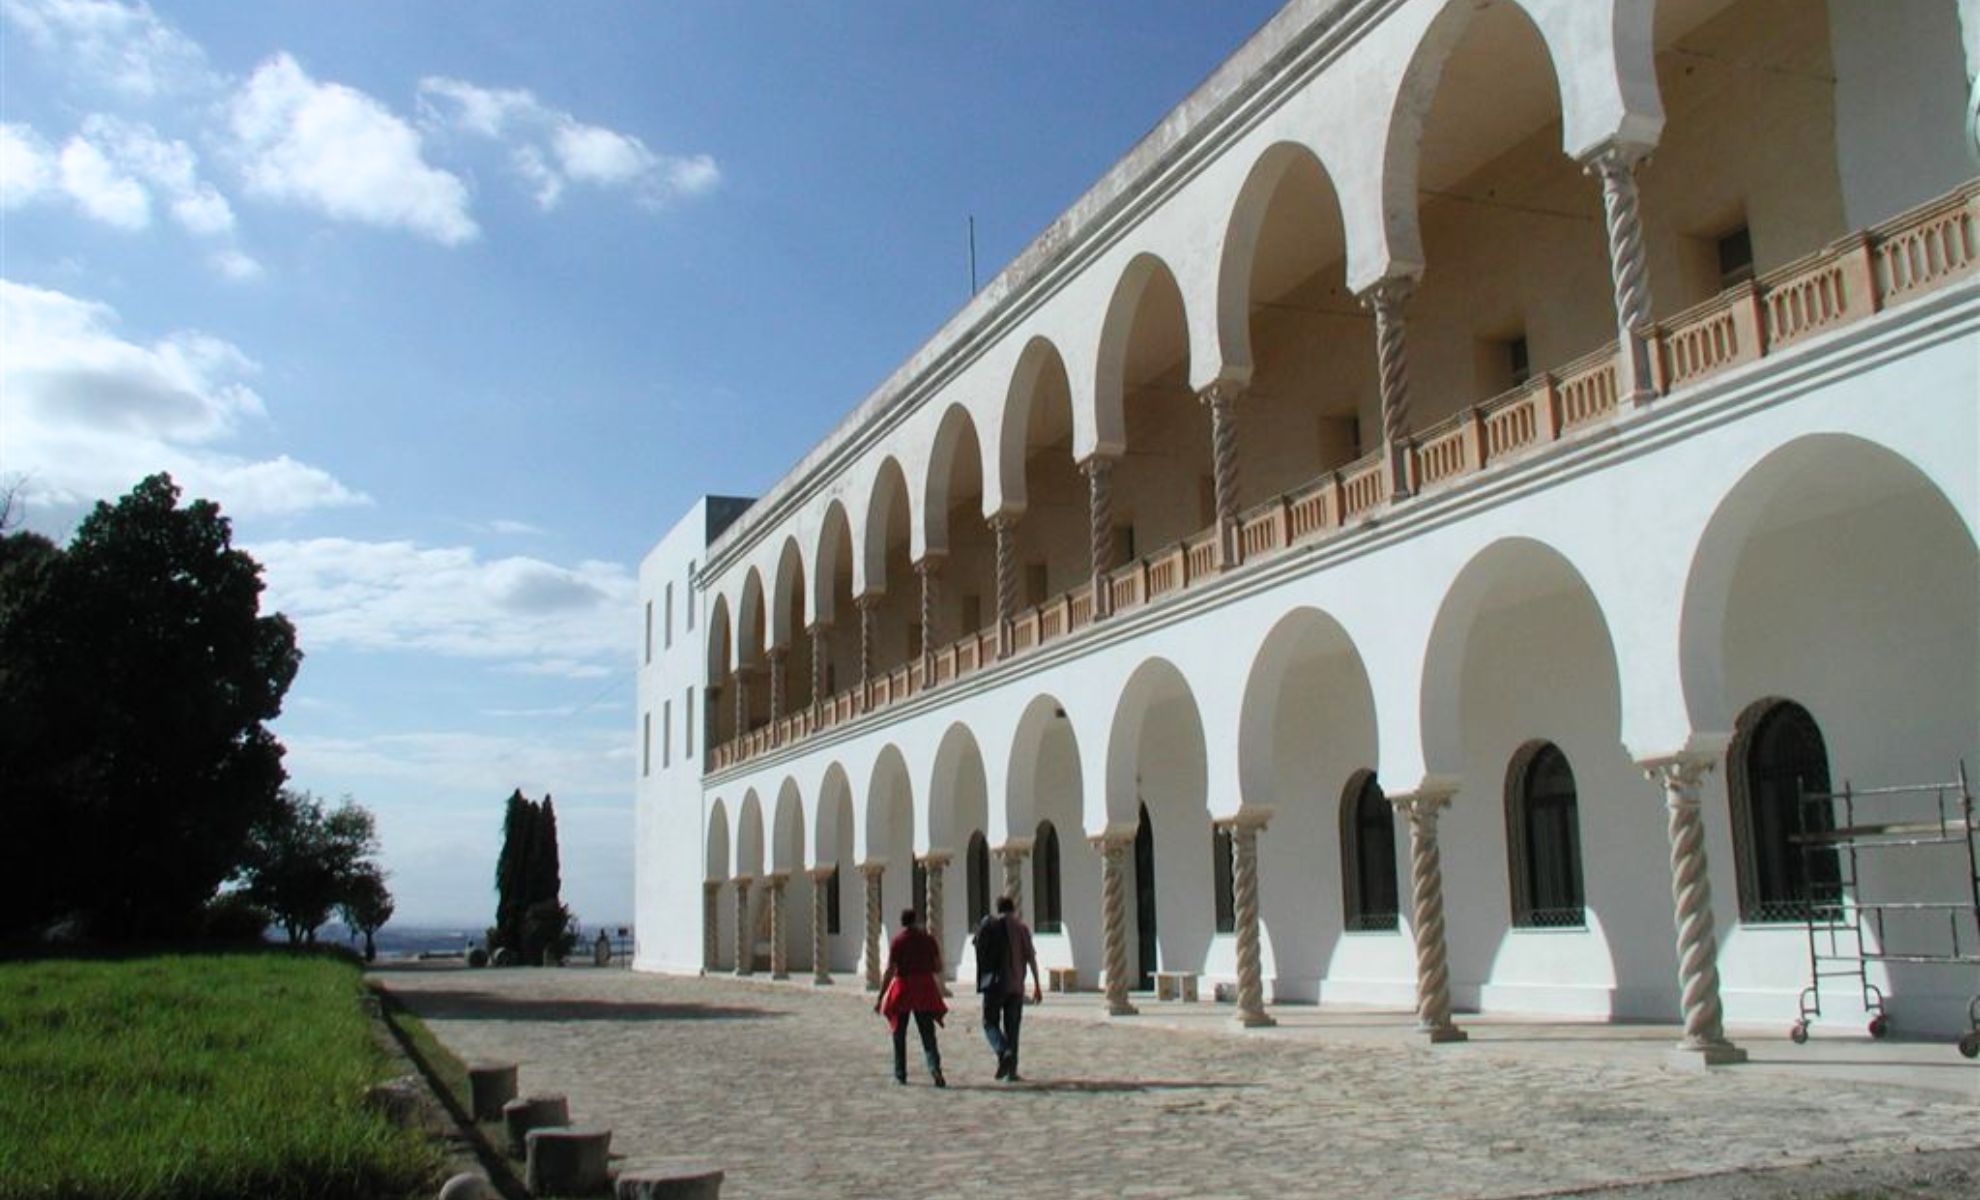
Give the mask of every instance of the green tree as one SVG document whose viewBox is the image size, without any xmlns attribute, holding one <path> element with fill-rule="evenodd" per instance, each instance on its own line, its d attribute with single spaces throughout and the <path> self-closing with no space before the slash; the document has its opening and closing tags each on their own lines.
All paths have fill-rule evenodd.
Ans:
<svg viewBox="0 0 1980 1200">
<path fill-rule="evenodd" d="M 386 886 L 384 873 L 372 863 L 364 863 L 348 885 L 338 905 L 339 916 L 346 926 L 359 932 L 364 937 L 364 957 L 368 963 L 376 959 L 375 932 L 391 919 L 395 908 L 394 899 Z"/>
<path fill-rule="evenodd" d="M 293 945 L 315 941 L 315 930 L 330 918 L 332 910 L 352 899 L 366 874 L 377 875 L 377 868 L 368 861 L 378 850 L 373 816 L 348 796 L 329 811 L 311 793 L 282 789 L 276 802 L 252 828 L 242 879 L 246 897 L 267 909 Z"/>
<path fill-rule="evenodd" d="M 241 865 L 249 829 L 269 810 L 284 779 L 281 745 L 267 729 L 302 660 L 291 624 L 281 615 L 260 615 L 260 565 L 231 546 L 231 525 L 209 501 L 179 505 L 179 491 L 166 474 L 147 478 L 114 504 L 98 503 L 65 549 L 21 531 L 0 537 L 0 817 L 8 829 L 0 933 L 22 933 L 74 915 L 96 936 L 116 940 L 185 936 L 197 930 L 202 906 Z"/>
<path fill-rule="evenodd" d="M 529 904 L 528 883 L 532 843 L 537 826 L 536 807 L 517 788 L 506 801 L 503 828 L 503 842 L 496 869 L 497 910 L 496 923 L 491 933 L 491 949 L 506 948 L 519 956 L 523 950 L 523 916 Z"/>
</svg>

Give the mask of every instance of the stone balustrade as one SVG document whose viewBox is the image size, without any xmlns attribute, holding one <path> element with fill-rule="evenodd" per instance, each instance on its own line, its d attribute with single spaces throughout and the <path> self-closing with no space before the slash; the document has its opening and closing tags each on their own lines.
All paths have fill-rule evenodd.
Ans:
<svg viewBox="0 0 1980 1200">
<path fill-rule="evenodd" d="M 1980 179 L 1945 196 L 1738 286 L 1653 326 L 1647 338 L 1654 393 L 1661 397 L 1980 272 Z M 1238 515 L 1234 567 L 1341 533 L 1372 514 L 1519 460 L 1549 444 L 1610 423 L 1621 415 L 1618 344 L 1611 343 L 1410 435 L 1398 460 L 1380 450 L 1327 472 L 1315 481 Z M 1015 615 L 1009 656 L 999 654 L 995 630 L 980 630 L 815 706 L 714 747 L 706 761 L 714 773 L 896 703 L 1076 634 L 1093 623 L 1093 585 L 1082 585 Z M 1113 619 L 1220 576 L 1218 528 L 1211 528 L 1102 575 Z M 1394 475 L 1399 469 L 1408 473 L 1408 489 Z"/>
</svg>

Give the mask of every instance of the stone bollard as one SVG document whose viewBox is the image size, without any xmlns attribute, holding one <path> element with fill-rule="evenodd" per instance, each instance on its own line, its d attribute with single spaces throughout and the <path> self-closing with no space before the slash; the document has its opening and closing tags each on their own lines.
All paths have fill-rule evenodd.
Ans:
<svg viewBox="0 0 1980 1200">
<path fill-rule="evenodd" d="M 502 1118 L 504 1105 L 518 1095 L 518 1066 L 512 1063 L 482 1063 L 469 1066 L 468 1073 L 473 1118 L 477 1121 L 494 1121 Z"/>
<path fill-rule="evenodd" d="M 700 1164 L 684 1163 L 678 1165 L 650 1166 L 620 1173 L 615 1186 L 616 1200 L 719 1200 L 724 1171 Z"/>
<path fill-rule="evenodd" d="M 484 1177 L 473 1173 L 466 1172 L 451 1176 L 440 1189 L 438 1200 L 500 1200 L 499 1193 Z"/>
<path fill-rule="evenodd" d="M 609 1171 L 610 1130 L 559 1126 L 531 1130 L 527 1136 L 525 1186 L 535 1196 L 584 1196 L 609 1190 L 611 1183 Z"/>
<path fill-rule="evenodd" d="M 365 1092 L 365 1106 L 382 1115 L 395 1126 L 409 1128 L 416 1124 L 419 1117 L 423 1085 L 417 1075 L 407 1075 L 374 1085 Z"/>
<path fill-rule="evenodd" d="M 526 1152 L 526 1135 L 533 1130 L 549 1127 L 569 1125 L 570 1120 L 567 1098 L 562 1095 L 539 1095 L 509 1101 L 502 1109 L 502 1119 L 505 1128 L 508 1152 L 512 1157 L 523 1158 Z"/>
</svg>

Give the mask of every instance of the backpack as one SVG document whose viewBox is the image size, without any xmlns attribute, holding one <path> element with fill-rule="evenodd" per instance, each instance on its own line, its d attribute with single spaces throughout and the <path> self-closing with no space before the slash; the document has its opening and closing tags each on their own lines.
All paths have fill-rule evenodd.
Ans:
<svg viewBox="0 0 1980 1200">
<path fill-rule="evenodd" d="M 978 927 L 974 940 L 976 964 L 976 990 L 981 994 L 1002 989 L 1008 962 L 1009 944 L 1008 925 L 998 916 L 993 915 L 985 917 Z"/>
</svg>

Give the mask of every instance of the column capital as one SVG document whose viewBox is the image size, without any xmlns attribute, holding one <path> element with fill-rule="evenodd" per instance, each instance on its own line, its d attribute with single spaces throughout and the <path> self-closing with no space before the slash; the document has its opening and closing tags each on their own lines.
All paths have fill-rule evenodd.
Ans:
<svg viewBox="0 0 1980 1200">
<path fill-rule="evenodd" d="M 876 610 L 885 599 L 884 589 L 870 590 L 856 597 L 854 601 L 856 607 L 863 612 Z"/>
<path fill-rule="evenodd" d="M 1022 507 L 1006 507 L 986 518 L 986 524 L 994 531 L 1008 532 L 1016 529 L 1025 511 Z"/>
<path fill-rule="evenodd" d="M 789 647 L 782 645 L 772 645 L 766 651 L 767 658 L 774 664 L 781 662 L 788 656 Z"/>
<path fill-rule="evenodd" d="M 836 865 L 816 866 L 808 869 L 806 873 L 815 883 L 822 884 L 829 882 L 838 869 Z"/>
<path fill-rule="evenodd" d="M 810 636 L 817 637 L 820 633 L 830 631 L 834 626 L 833 621 L 829 618 L 822 617 L 805 626 L 805 632 Z"/>
<path fill-rule="evenodd" d="M 727 881 L 719 879 L 706 879 L 704 882 L 704 894 L 711 895 L 717 894 Z"/>
<path fill-rule="evenodd" d="M 1248 382 L 1227 378 L 1218 378 L 1196 392 L 1199 402 L 1214 409 L 1225 408 L 1237 402 L 1248 390 L 1249 386 Z"/>
<path fill-rule="evenodd" d="M 772 871 L 761 877 L 766 888 L 773 890 L 780 890 L 785 887 L 789 880 L 791 874 L 786 871 Z"/>
<path fill-rule="evenodd" d="M 1076 462 L 1076 468 L 1081 474 L 1090 478 L 1096 473 L 1104 475 L 1110 472 L 1120 461 L 1121 455 L 1097 451 Z"/>
<path fill-rule="evenodd" d="M 1264 829 L 1275 812 L 1270 806 L 1247 806 L 1228 816 L 1213 819 L 1213 826 L 1232 830 L 1243 829 L 1255 831 Z"/>
<path fill-rule="evenodd" d="M 739 890 L 748 890 L 754 883 L 756 878 L 751 875 L 739 873 L 732 878 L 731 882 L 735 884 Z"/>
<path fill-rule="evenodd" d="M 1124 824 L 1109 824 L 1100 832 L 1087 835 L 1086 841 L 1097 849 L 1104 851 L 1113 846 L 1130 845 L 1138 834 L 1138 825 Z"/>
<path fill-rule="evenodd" d="M 1672 755 L 1643 760 L 1639 763 L 1648 779 L 1663 789 L 1668 807 L 1696 809 L 1701 803 L 1700 791 L 1705 778 L 1718 766 L 1719 756 L 1699 751 L 1690 751 Z"/>
<path fill-rule="evenodd" d="M 1613 175 L 1628 175 L 1650 156 L 1654 149 L 1652 145 L 1623 138 L 1610 138 L 1596 145 L 1578 157 L 1585 174 L 1607 178 Z"/>
<path fill-rule="evenodd" d="M 859 864 L 857 868 L 863 876 L 870 880 L 878 877 L 884 873 L 886 863 L 883 858 L 873 858 Z"/>
<path fill-rule="evenodd" d="M 1000 857 L 1011 856 L 1022 856 L 1030 853 L 1034 846 L 1036 840 L 1031 837 L 1012 837 L 992 850 Z"/>
<path fill-rule="evenodd" d="M 1376 313 L 1380 317 L 1391 318 L 1397 315 L 1412 295 L 1418 284 L 1417 276 L 1406 274 L 1396 274 L 1379 279 L 1357 293 L 1357 298 L 1364 307 Z"/>
<path fill-rule="evenodd" d="M 939 573 L 947 555 L 946 550 L 932 548 L 924 551 L 923 555 L 913 563 L 913 568 L 917 575 L 924 576 Z"/>
<path fill-rule="evenodd" d="M 926 868 L 943 868 L 954 859 L 951 851 L 935 849 L 918 856 L 917 861 Z"/>
</svg>

